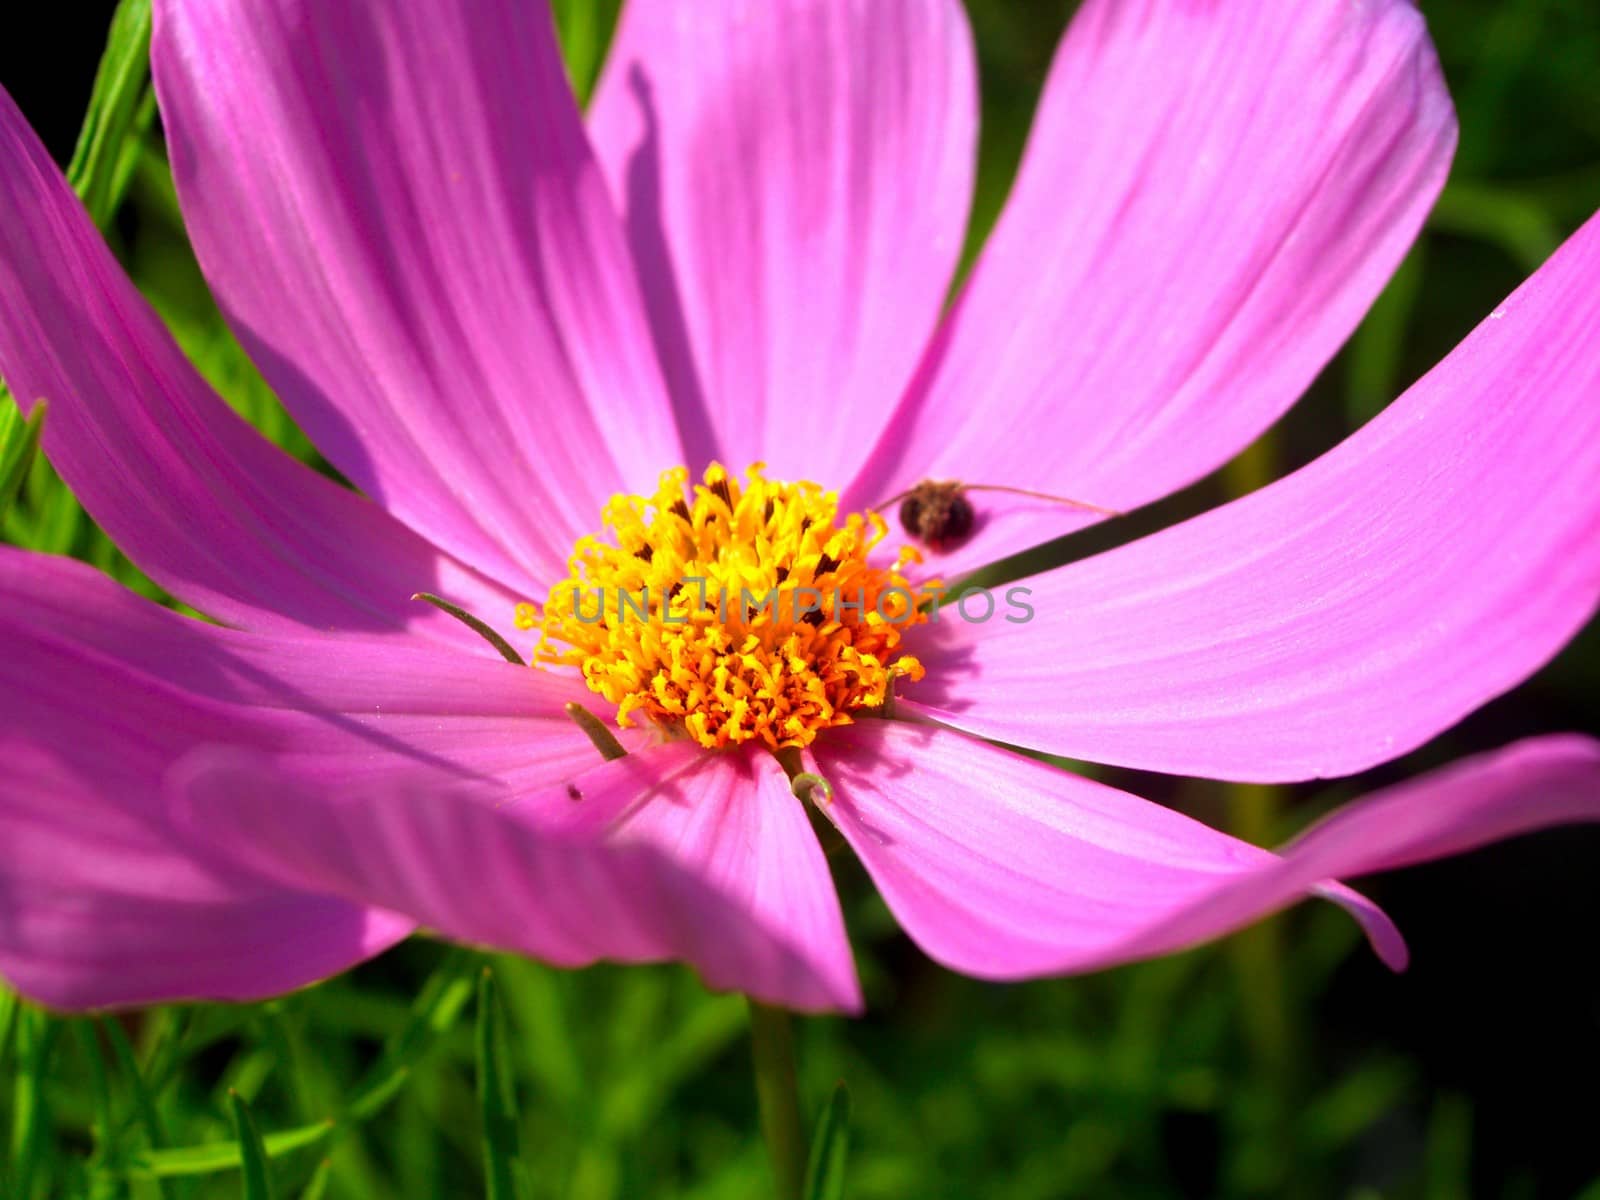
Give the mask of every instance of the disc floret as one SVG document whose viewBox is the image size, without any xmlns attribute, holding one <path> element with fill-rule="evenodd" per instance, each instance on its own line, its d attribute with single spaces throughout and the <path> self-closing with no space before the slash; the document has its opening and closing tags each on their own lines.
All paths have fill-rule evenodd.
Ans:
<svg viewBox="0 0 1600 1200">
<path fill-rule="evenodd" d="M 774 750 L 809 745 L 822 730 L 883 710 L 897 678 L 921 679 L 923 666 L 900 649 L 905 630 L 928 619 L 902 570 L 919 556 L 908 547 L 887 567 L 868 560 L 889 531 L 876 512 L 838 517 L 838 496 L 811 482 L 769 482 L 760 463 L 750 467 L 741 483 L 715 463 L 691 489 L 686 468 L 665 471 L 654 496 L 615 495 L 602 513 L 606 533 L 578 540 L 566 577 L 555 585 L 542 608 L 519 606 L 518 627 L 541 632 L 534 663 L 577 667 L 592 690 L 616 705 L 619 725 L 630 726 L 640 716 L 713 749 L 759 741 Z"/>
</svg>

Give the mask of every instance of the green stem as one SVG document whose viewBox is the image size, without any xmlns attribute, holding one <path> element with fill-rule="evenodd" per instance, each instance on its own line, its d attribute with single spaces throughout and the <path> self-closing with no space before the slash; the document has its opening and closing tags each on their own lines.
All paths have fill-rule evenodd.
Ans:
<svg viewBox="0 0 1600 1200">
<path fill-rule="evenodd" d="M 1292 1040 L 1286 991 L 1281 921 L 1264 921 L 1232 938 L 1236 969 L 1246 1006 L 1246 1027 L 1259 1060 L 1281 1085 L 1283 1070 L 1289 1062 Z M 1231 833 L 1258 846 L 1274 842 L 1283 794 L 1276 788 L 1245 784 L 1224 785 Z M 1272 482 L 1280 470 L 1274 433 L 1264 434 L 1224 469 L 1224 483 L 1231 496 L 1244 496 Z"/>
<path fill-rule="evenodd" d="M 1302 1194 L 1303 1184 L 1294 1177 L 1294 1114 L 1297 1110 L 1297 1033 L 1288 992 L 1283 919 L 1273 917 L 1235 935 L 1229 942 L 1242 1005 L 1244 1024 L 1259 1078 L 1273 1100 L 1266 1113 L 1268 1144 L 1276 1148 L 1269 1169 L 1272 1193 L 1292 1197 Z M 1284 794 L 1280 788 L 1245 784 L 1224 785 L 1230 832 L 1256 845 L 1270 845 L 1275 841 Z M 1232 496 L 1244 496 L 1274 481 L 1280 470 L 1275 434 L 1265 434 L 1224 470 L 1225 485 Z"/>
<path fill-rule="evenodd" d="M 788 1011 L 750 999 L 750 1021 L 754 1072 L 763 1133 L 772 1163 L 778 1200 L 800 1200 L 804 1191 L 807 1151 L 800 1109 L 792 1024 Z"/>
<path fill-rule="evenodd" d="M 1274 916 L 1236 934 L 1230 942 L 1241 992 L 1247 1033 L 1260 1065 L 1282 1086 L 1293 1061 L 1294 1038 L 1284 963 L 1284 924 Z M 1280 789 L 1262 785 L 1226 784 L 1228 827 L 1237 837 L 1258 845 L 1271 845 L 1275 841 L 1282 794 Z"/>
</svg>

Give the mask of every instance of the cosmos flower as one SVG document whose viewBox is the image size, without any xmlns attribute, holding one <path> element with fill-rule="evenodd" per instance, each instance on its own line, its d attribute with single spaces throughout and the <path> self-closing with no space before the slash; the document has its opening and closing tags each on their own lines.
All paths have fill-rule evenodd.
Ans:
<svg viewBox="0 0 1600 1200">
<path fill-rule="evenodd" d="M 631 0 L 590 113 L 573 102 L 544 5 L 523 0 L 157 0 L 153 66 L 178 194 L 205 275 L 244 345 L 348 489 L 262 440 L 205 386 L 121 271 L 9 99 L 0 117 L 0 371 L 25 407 L 47 397 L 46 452 L 96 520 L 148 575 L 215 624 L 159 609 L 77 562 L 0 551 L 0 973 L 37 998 L 68 1006 L 269 994 L 329 974 L 424 927 L 557 962 L 683 958 L 713 984 L 805 1009 L 858 1009 L 861 997 L 814 816 L 848 841 L 908 933 L 939 962 L 990 979 L 1084 970 L 1194 944 L 1312 893 L 1348 907 L 1393 965 L 1405 950 L 1384 915 L 1335 880 L 1449 853 L 1543 824 L 1600 817 L 1600 747 L 1578 736 L 1536 739 L 1354 804 L 1278 855 L 1000 745 L 1173 774 L 1272 783 L 1355 773 L 1412 750 L 1539 668 L 1590 619 L 1600 591 L 1600 223 L 1592 221 L 1438 367 L 1349 440 L 1275 485 L 1159 534 L 1025 581 L 1031 614 L 932 613 L 899 597 L 1102 518 L 1091 510 L 1001 491 L 918 492 L 906 531 L 889 499 L 930 480 L 1013 487 L 1130 511 L 1199 478 L 1241 450 L 1291 404 L 1347 336 L 1415 236 L 1454 148 L 1454 117 L 1420 16 L 1406 0 L 1088 0 L 1057 53 L 1014 193 L 968 281 L 945 307 L 968 219 L 977 119 L 971 40 L 957 0 Z M 821 609 L 708 613 L 682 585 L 691 577 L 783 597 L 814 586 Z M 437 594 L 507 636 L 532 665 L 517 665 L 418 593 Z M 638 589 L 645 609 L 584 622 L 582 601 Z M 572 705 L 603 719 L 627 754 L 604 760 Z"/>
</svg>

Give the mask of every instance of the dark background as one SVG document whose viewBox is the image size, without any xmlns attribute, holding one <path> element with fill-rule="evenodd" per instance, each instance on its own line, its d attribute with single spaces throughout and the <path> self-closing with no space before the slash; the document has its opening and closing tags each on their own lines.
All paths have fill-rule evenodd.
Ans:
<svg viewBox="0 0 1600 1200">
<path fill-rule="evenodd" d="M 946 974 L 897 933 L 856 867 L 836 863 L 871 1003 L 863 1021 L 808 1022 L 801 1031 L 807 1099 L 819 1104 L 836 1076 L 850 1080 L 858 1106 L 851 1196 L 1227 1195 L 1600 1197 L 1600 977 L 1595 950 L 1600 897 L 1600 828 L 1555 831 L 1366 883 L 1410 938 L 1415 965 L 1400 977 L 1383 970 L 1337 914 L 1306 908 L 1214 948 L 1091 978 L 997 988 Z M 1451 185 L 1399 284 L 1307 397 L 1245 462 L 1113 530 L 1095 531 L 1053 554 L 1071 558 L 1204 508 L 1323 452 L 1429 368 L 1600 203 L 1600 7 L 1582 0 L 1455 0 L 1425 6 L 1459 110 L 1463 136 Z M 505 962 L 514 1036 L 532 1058 L 562 1038 L 582 1079 L 583 1099 L 565 1098 L 536 1061 L 521 1080 L 530 1159 L 544 1164 L 539 1195 L 741 1195 L 761 1180 L 738 1017 L 674 968 L 566 974 Z M 1553 665 L 1421 751 L 1359 780 L 1265 793 L 1114 772 L 1108 778 L 1261 840 L 1278 841 L 1331 804 L 1419 770 L 1528 735 L 1574 729 L 1599 734 L 1600 632 L 1593 624 Z M 281 1018 L 326 1066 L 328 1095 L 365 1061 L 443 950 L 417 942 L 343 980 L 220 1025 L 163 1103 L 192 1138 L 227 1137 L 215 1091 L 261 1053 L 263 1029 Z M 332 1195 L 477 1194 L 466 1052 L 448 1038 L 397 1113 L 336 1151 Z M 1072 5 L 1041 0 L 969 0 L 985 77 L 984 168 L 976 224 L 980 232 L 1001 204 L 1049 58 Z M 64 165 L 70 157 L 113 5 L 81 2 L 0 48 L 0 78 Z M 180 242 L 136 183 L 112 238 L 158 305 L 178 324 L 212 319 Z M 52 1082 L 62 1160 L 81 1152 L 82 1071 L 65 1055 Z M 268 1062 L 256 1084 L 266 1121 L 294 1124 L 296 1105 L 316 1107 L 282 1080 L 306 1069 Z M 699 1027 L 710 1031 L 665 1077 L 635 1078 L 647 1051 Z M 65 548 L 101 560 L 92 531 L 79 531 Z M 610 1122 L 603 1114 L 632 1102 L 650 1117 Z M 196 1194 L 235 1195 L 236 1181 L 221 1175 Z M 229 398 L 261 417 L 251 383 Z M 398 1144 L 421 1136 L 443 1144 L 428 1152 Z"/>
</svg>

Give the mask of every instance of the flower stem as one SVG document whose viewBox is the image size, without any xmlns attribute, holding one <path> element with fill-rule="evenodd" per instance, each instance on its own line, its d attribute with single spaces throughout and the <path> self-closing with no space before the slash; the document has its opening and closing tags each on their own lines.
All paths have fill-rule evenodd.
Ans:
<svg viewBox="0 0 1600 1200">
<path fill-rule="evenodd" d="M 766 1005 L 752 998 L 749 1003 L 754 1074 L 763 1133 L 772 1163 L 778 1200 L 801 1200 L 804 1190 L 807 1150 L 800 1109 L 791 1015 L 782 1008 Z"/>
<path fill-rule="evenodd" d="M 1229 941 L 1241 987 L 1247 1035 L 1259 1062 L 1278 1078 L 1292 1064 L 1294 1035 L 1287 991 L 1282 920 L 1274 916 L 1238 933 Z M 1239 838 L 1260 845 L 1271 845 L 1276 840 L 1278 815 L 1282 799 L 1281 789 L 1262 785 L 1227 784 L 1228 827 Z"/>
<path fill-rule="evenodd" d="M 1271 1100 L 1264 1110 L 1264 1144 L 1270 1148 L 1261 1168 L 1267 1190 L 1290 1198 L 1304 1194 L 1305 1183 L 1295 1172 L 1297 1115 L 1301 1101 L 1297 1072 L 1300 1061 L 1299 1036 L 1289 994 L 1282 915 L 1261 922 L 1230 939 L 1234 972 L 1242 1004 L 1245 1032 L 1255 1061 L 1255 1075 Z M 1230 832 L 1248 842 L 1270 846 L 1277 840 L 1279 818 L 1285 797 L 1281 788 L 1246 784 L 1224 784 Z M 1269 432 L 1225 468 L 1224 481 L 1230 496 L 1241 497 L 1269 484 L 1279 475 L 1281 466 L 1276 437 Z"/>
</svg>

